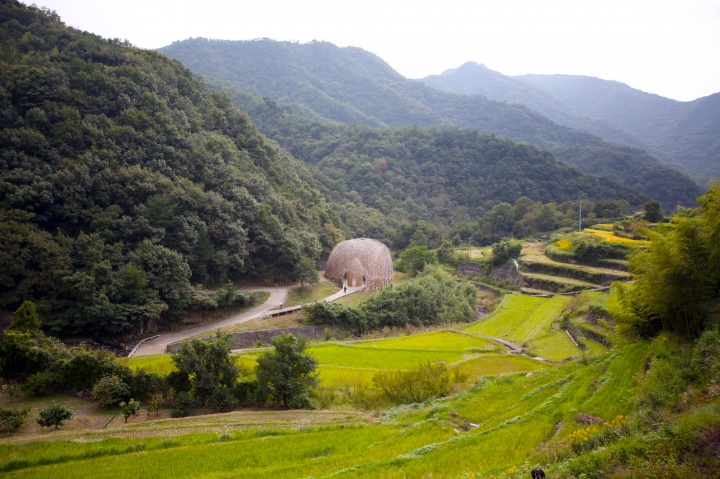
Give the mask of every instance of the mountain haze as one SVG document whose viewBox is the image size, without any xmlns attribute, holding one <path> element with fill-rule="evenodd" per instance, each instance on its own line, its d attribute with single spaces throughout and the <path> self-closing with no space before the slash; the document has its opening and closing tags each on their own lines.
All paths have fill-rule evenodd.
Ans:
<svg viewBox="0 0 720 479">
<path fill-rule="evenodd" d="M 604 166 L 609 156 L 627 159 L 621 171 L 615 171 L 615 178 L 635 189 L 639 184 L 646 195 L 660 199 L 668 207 L 674 207 L 677 203 L 692 204 L 701 191 L 688 177 L 669 168 L 640 149 L 631 150 L 588 133 L 563 126 L 525 106 L 492 101 L 482 96 L 449 93 L 403 77 L 376 56 L 358 48 L 341 48 L 325 42 L 302 44 L 269 40 L 243 41 L 218 41 L 203 39 L 190 39 L 159 49 L 162 53 L 177 59 L 198 73 L 289 106 L 297 113 L 319 120 L 362 124 L 375 127 L 430 126 L 452 125 L 470 128 L 535 145 L 553 152 L 562 160 L 582 168 L 586 161 L 578 161 L 568 148 L 590 148 L 582 153 L 584 158 L 592 158 L 595 170 L 610 171 L 611 165 Z M 652 171 L 654 180 L 635 181 Z"/>
<path fill-rule="evenodd" d="M 654 156 L 689 173 L 703 183 L 710 177 L 720 177 L 720 101 L 717 94 L 689 102 L 681 102 L 646 93 L 619 82 L 584 76 L 566 75 L 536 75 L 504 76 L 472 61 L 457 68 L 422 79 L 424 83 L 449 92 L 482 95 L 494 100 L 526 105 L 560 124 L 587 131 L 606 139 L 644 148 Z"/>
</svg>

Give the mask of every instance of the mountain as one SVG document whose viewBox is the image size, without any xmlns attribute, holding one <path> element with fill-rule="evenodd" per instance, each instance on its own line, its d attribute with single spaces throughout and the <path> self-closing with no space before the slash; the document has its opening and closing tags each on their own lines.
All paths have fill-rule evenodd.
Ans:
<svg viewBox="0 0 720 479">
<path fill-rule="evenodd" d="M 717 159 L 720 152 L 720 93 L 690 102 L 680 102 L 634 89 L 622 83 L 584 76 L 562 75 L 524 75 L 513 77 L 503 75 L 477 63 L 469 62 L 457 68 L 422 79 L 425 84 L 453 93 L 483 95 L 492 100 L 525 105 L 558 123 L 569 127 L 587 131 L 608 140 L 640 147 L 677 169 L 691 175 L 702 185 L 710 178 L 720 176 L 720 163 Z"/>
<path fill-rule="evenodd" d="M 581 168 L 586 162 L 576 161 L 577 149 L 588 148 L 583 154 L 583 158 L 593 158 L 596 171 L 610 172 L 617 165 L 605 165 L 608 156 L 623 160 L 622 169 L 613 171 L 616 178 L 632 188 L 642 184 L 642 193 L 658 199 L 671 208 L 678 204 L 692 204 L 702 191 L 687 176 L 668 167 L 639 148 L 629 149 L 625 146 L 606 141 L 597 136 L 561 125 L 525 106 L 492 101 L 480 95 L 464 95 L 445 92 L 416 81 L 404 78 L 375 55 L 355 47 L 340 48 L 325 42 L 302 44 L 269 40 L 241 41 L 216 41 L 199 38 L 174 43 L 158 51 L 178 60 L 203 76 L 225 82 L 234 87 L 270 98 L 300 114 L 313 119 L 376 127 L 431 126 L 456 126 L 476 129 L 514 140 L 533 144 L 557 154 L 559 159 Z M 634 179 L 650 174 L 654 178 L 638 182 Z"/>
<path fill-rule="evenodd" d="M 307 168 L 264 137 L 244 114 L 232 105 L 227 97 L 210 90 L 180 63 L 153 51 L 136 49 L 124 42 L 104 39 L 66 27 L 55 13 L 9 0 L 0 4 L 0 259 L 0 307 L 14 310 L 24 299 L 37 302 L 47 328 L 61 334 L 116 336 L 174 322 L 194 299 L 191 284 L 213 285 L 255 277 L 289 279 L 295 266 L 306 257 L 317 259 L 337 242 L 341 222 L 316 188 Z"/>
<path fill-rule="evenodd" d="M 720 178 L 720 93 L 688 102 L 680 102 L 631 88 L 623 83 L 582 76 L 562 75 L 523 75 L 515 78 L 563 103 L 580 115 L 611 123 L 626 131 L 644 143 L 652 152 L 656 152 L 681 166 L 706 181 L 713 177 Z"/>
<path fill-rule="evenodd" d="M 586 131 L 608 140 L 646 148 L 640 139 L 612 123 L 579 114 L 550 94 L 518 79 L 491 70 L 484 65 L 473 62 L 468 62 L 457 68 L 445 70 L 442 74 L 429 76 L 420 80 L 424 83 L 440 90 L 467 95 L 481 95 L 493 100 L 513 104 L 524 105 L 538 112 L 559 124 Z"/>
</svg>

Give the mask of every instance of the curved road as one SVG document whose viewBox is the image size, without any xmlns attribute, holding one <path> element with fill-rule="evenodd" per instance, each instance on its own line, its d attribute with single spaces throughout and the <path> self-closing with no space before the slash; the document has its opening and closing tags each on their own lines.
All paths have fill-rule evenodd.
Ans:
<svg viewBox="0 0 720 479">
<path fill-rule="evenodd" d="M 271 287 L 241 288 L 247 291 L 268 291 L 270 295 L 266 302 L 245 312 L 235 315 L 213 323 L 173 332 L 164 333 L 158 337 L 149 340 L 140 345 L 133 356 L 165 354 L 168 344 L 178 342 L 201 333 L 248 321 L 261 316 L 268 311 L 278 306 L 285 301 L 288 291 L 298 285 L 290 285 L 283 287 Z M 358 287 L 347 287 L 347 291 L 341 289 L 323 300 L 331 302 L 343 296 L 362 290 L 364 286 Z"/>
<path fill-rule="evenodd" d="M 244 322 L 262 316 L 265 312 L 278 306 L 285 301 L 288 292 L 293 286 L 285 286 L 287 287 L 248 288 L 248 290 L 257 291 L 266 291 L 271 293 L 266 302 L 249 310 L 213 323 L 179 331 L 163 333 L 161 336 L 144 342 L 136 351 L 134 356 L 165 354 L 167 345 L 205 332 Z"/>
</svg>

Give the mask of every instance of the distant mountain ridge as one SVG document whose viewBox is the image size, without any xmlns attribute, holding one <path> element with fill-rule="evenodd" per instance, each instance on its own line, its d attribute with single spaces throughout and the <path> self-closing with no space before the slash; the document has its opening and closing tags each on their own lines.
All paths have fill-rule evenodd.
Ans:
<svg viewBox="0 0 720 479">
<path fill-rule="evenodd" d="M 584 76 L 568 75 L 535 75 L 504 76 L 472 61 L 457 68 L 447 70 L 439 75 L 428 76 L 420 81 L 437 88 L 454 93 L 483 95 L 490 99 L 526 105 L 562 125 L 585 130 L 607 139 L 641 147 L 667 163 L 678 165 L 704 182 L 710 177 L 720 177 L 720 93 L 688 102 L 681 102 L 637 90 L 623 83 Z"/>
<path fill-rule="evenodd" d="M 701 191 L 689 177 L 670 168 L 644 151 L 609 142 L 595 135 L 559 124 L 523 105 L 493 101 L 478 95 L 467 95 L 445 92 L 419 81 L 406 79 L 375 55 L 355 47 L 341 48 L 325 42 L 313 42 L 305 44 L 268 40 L 242 41 L 218 41 L 203 39 L 190 39 L 159 49 L 163 53 L 182 62 L 196 72 L 291 107 L 295 112 L 313 119 L 374 127 L 433 126 L 457 126 L 471 128 L 518 141 L 530 143 L 552 152 L 560 159 L 582 169 L 591 164 L 595 172 L 599 171 L 649 196 L 658 198 L 669 208 L 679 204 L 692 204 Z M 622 162 L 622 169 L 615 168 L 619 158 Z"/>
</svg>

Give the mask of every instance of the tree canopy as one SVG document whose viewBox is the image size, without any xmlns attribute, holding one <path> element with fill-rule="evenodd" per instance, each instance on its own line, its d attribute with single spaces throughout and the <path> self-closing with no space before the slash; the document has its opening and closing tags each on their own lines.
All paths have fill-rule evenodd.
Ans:
<svg viewBox="0 0 720 479">
<path fill-rule="evenodd" d="M 140 332 L 173 322 L 192 301 L 192 284 L 214 285 L 259 276 L 281 279 L 305 258 L 315 259 L 331 249 L 342 224 L 313 185 L 315 181 L 305 167 L 263 137 L 245 114 L 237 110 L 226 96 L 211 92 L 182 65 L 153 51 L 136 49 L 126 42 L 105 39 L 66 27 L 54 13 L 9 0 L 0 4 L 0 192 L 0 261 L 0 307 L 16 309 L 25 299 L 34 301 L 45 327 L 60 335 L 115 336 Z"/>
</svg>

